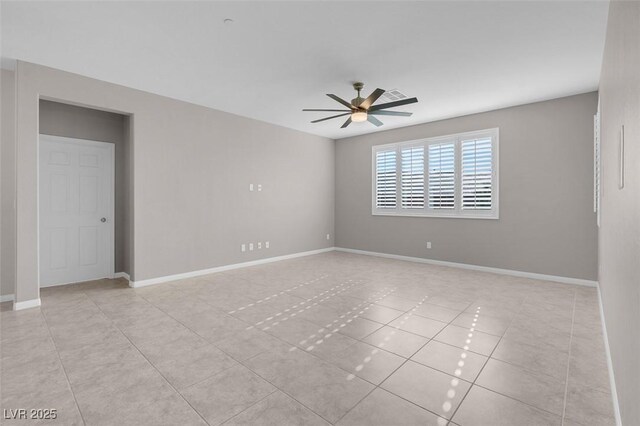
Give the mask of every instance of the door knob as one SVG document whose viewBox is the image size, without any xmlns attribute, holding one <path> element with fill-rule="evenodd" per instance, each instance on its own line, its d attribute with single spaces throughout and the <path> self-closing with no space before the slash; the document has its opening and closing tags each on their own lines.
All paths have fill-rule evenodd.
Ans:
<svg viewBox="0 0 640 426">
<path fill-rule="evenodd" d="M 104 217 L 99 220 L 104 223 L 105 223 L 107 219 Z"/>
</svg>

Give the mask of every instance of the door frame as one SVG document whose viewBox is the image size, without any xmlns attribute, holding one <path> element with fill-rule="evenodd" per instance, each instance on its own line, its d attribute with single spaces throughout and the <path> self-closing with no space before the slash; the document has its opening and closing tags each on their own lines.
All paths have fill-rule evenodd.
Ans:
<svg viewBox="0 0 640 426">
<path fill-rule="evenodd" d="M 115 160 L 115 144 L 111 142 L 105 142 L 43 134 L 39 133 L 37 145 L 37 170 L 36 183 L 37 189 L 36 193 L 37 237 L 37 267 L 38 289 L 43 288 L 71 284 L 76 282 L 67 282 L 42 286 L 40 281 L 41 277 L 40 265 L 41 249 L 40 245 L 41 241 L 40 218 L 40 173 L 41 169 L 40 158 L 40 146 L 43 138 L 54 142 L 83 146 L 90 146 L 107 149 L 111 155 L 112 161 L 111 168 L 108 169 L 109 173 L 108 181 L 109 185 L 109 196 L 111 204 L 111 210 L 109 213 L 111 220 L 109 228 L 108 247 L 108 261 L 109 265 L 107 278 L 113 279 L 115 275 Z"/>
</svg>

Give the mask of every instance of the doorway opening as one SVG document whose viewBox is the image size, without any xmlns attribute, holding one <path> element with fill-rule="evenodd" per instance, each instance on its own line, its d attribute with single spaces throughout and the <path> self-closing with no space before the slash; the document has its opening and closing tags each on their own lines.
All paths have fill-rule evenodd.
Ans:
<svg viewBox="0 0 640 426">
<path fill-rule="evenodd" d="M 38 203 L 39 279 L 41 288 L 106 278 L 124 277 L 128 279 L 133 275 L 133 250 L 132 175 L 131 116 L 49 100 L 40 99 L 39 104 Z"/>
</svg>

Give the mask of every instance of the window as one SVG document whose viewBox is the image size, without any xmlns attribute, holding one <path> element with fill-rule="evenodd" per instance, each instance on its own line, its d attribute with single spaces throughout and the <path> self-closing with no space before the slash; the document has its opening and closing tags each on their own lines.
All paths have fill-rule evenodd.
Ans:
<svg viewBox="0 0 640 426">
<path fill-rule="evenodd" d="M 498 160 L 498 128 L 480 131 L 373 147 L 373 193 L 372 214 L 378 215 L 424 216 L 498 219 Z"/>
</svg>

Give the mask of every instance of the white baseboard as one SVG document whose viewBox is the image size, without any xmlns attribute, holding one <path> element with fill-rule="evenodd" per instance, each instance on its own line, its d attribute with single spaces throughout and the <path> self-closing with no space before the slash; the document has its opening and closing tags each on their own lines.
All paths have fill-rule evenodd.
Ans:
<svg viewBox="0 0 640 426">
<path fill-rule="evenodd" d="M 14 294 L 8 294 L 6 295 L 0 295 L 0 303 L 4 302 L 13 301 L 14 299 Z"/>
<path fill-rule="evenodd" d="M 171 275 L 137 281 L 130 281 L 130 287 L 137 288 L 172 281 L 200 276 L 220 272 L 247 267 L 269 263 L 290 259 L 318 254 L 333 251 L 334 247 L 327 248 L 302 252 L 250 261 L 241 263 L 227 265 L 206 269 Z"/>
<path fill-rule="evenodd" d="M 383 253 L 366 251 L 347 248 L 336 247 L 335 250 L 345 252 L 364 255 L 380 257 L 406 261 L 458 268 L 492 273 L 541 280 L 551 281 L 568 284 L 572 284 L 593 287 L 597 287 L 597 281 L 566 277 L 512 270 L 490 267 L 468 264 L 422 258 Z"/>
<path fill-rule="evenodd" d="M 615 418 L 617 426 L 622 426 L 620 410 L 618 400 L 613 367 L 612 362 L 606 325 L 600 287 L 598 284 L 597 288 L 598 292 L 598 298 L 602 329 L 608 368 L 611 392 Z"/>
<path fill-rule="evenodd" d="M 38 299 L 34 299 L 21 302 L 14 302 L 13 305 L 13 309 L 14 311 L 32 308 L 37 307 L 41 305 L 41 301 L 39 297 Z"/>
<path fill-rule="evenodd" d="M 124 278 L 128 281 L 131 281 L 130 278 L 129 274 L 125 272 L 118 272 L 114 274 L 114 277 L 115 279 L 120 278 Z"/>
</svg>

